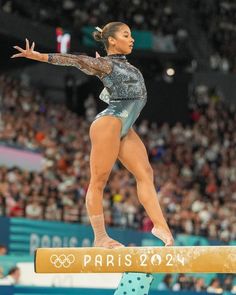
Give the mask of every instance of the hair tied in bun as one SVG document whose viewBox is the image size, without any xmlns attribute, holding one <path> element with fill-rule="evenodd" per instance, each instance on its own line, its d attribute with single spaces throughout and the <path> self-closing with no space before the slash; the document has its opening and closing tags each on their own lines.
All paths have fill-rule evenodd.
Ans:
<svg viewBox="0 0 236 295">
<path fill-rule="evenodd" d="M 99 27 L 95 27 L 95 28 L 98 32 L 102 33 L 102 29 Z"/>
</svg>

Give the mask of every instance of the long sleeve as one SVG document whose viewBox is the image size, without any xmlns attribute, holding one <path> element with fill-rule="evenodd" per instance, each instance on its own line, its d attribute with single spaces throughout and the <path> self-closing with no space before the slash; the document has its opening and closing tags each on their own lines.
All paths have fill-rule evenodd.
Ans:
<svg viewBox="0 0 236 295">
<path fill-rule="evenodd" d="M 53 54 L 48 54 L 48 63 L 50 63 L 56 65 L 68 66 L 72 66 L 76 67 L 85 73 L 89 75 L 95 75 L 100 77 L 101 78 L 108 74 L 112 71 L 112 62 L 101 57 L 97 58 L 90 57 L 85 55 L 75 55 L 67 54 L 51 53 Z"/>
</svg>

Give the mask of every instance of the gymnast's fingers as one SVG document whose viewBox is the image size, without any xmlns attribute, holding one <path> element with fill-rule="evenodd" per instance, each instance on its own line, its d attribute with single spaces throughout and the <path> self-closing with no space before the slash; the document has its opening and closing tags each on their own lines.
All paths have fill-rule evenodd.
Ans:
<svg viewBox="0 0 236 295">
<path fill-rule="evenodd" d="M 33 52 L 35 47 L 35 42 L 33 42 L 31 48 L 30 48 Z"/>
<path fill-rule="evenodd" d="M 17 54 L 16 54 L 12 56 L 11 57 L 11 58 L 24 57 L 23 53 L 19 53 Z"/>
<path fill-rule="evenodd" d="M 29 51 L 30 49 L 29 42 L 27 38 L 25 39 L 26 41 L 26 50 Z"/>
<path fill-rule="evenodd" d="M 19 51 L 23 53 L 25 50 L 22 48 L 18 46 L 14 46 L 12 47 Z"/>
</svg>

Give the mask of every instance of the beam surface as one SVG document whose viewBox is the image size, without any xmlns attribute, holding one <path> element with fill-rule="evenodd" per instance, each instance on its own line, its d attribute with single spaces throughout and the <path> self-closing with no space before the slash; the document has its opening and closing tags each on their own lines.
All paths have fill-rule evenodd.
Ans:
<svg viewBox="0 0 236 295">
<path fill-rule="evenodd" d="M 236 273 L 236 246 L 184 246 L 176 247 L 128 247 L 112 249 L 90 247 L 88 248 L 40 248 L 35 251 L 35 271 L 38 273 L 115 273 L 130 272 L 155 273 Z"/>
</svg>

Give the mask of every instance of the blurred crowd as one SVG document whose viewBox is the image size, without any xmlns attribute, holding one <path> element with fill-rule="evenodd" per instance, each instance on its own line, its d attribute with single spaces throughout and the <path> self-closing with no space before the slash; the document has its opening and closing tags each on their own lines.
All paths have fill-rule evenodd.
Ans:
<svg viewBox="0 0 236 295">
<path fill-rule="evenodd" d="M 173 127 L 166 124 L 160 126 L 143 121 L 137 126 L 137 130 L 145 144 L 155 175 L 155 184 L 161 204 L 172 230 L 175 234 L 184 233 L 203 236 L 213 240 L 221 240 L 224 244 L 236 239 L 236 129 L 236 116 L 235 107 L 227 104 L 220 93 L 213 91 L 202 85 L 195 88 L 189 103 L 189 122 L 186 126 L 176 123 Z M 13 217 L 22 216 L 33 219 L 62 220 L 69 222 L 89 223 L 85 206 L 85 197 L 89 181 L 89 154 L 90 150 L 89 127 L 96 105 L 91 96 L 86 104 L 86 118 L 79 117 L 70 111 L 63 105 L 44 100 L 37 91 L 19 81 L 5 76 L 0 76 L 0 96 L 1 106 L 0 129 L 0 143 L 42 153 L 44 169 L 40 172 L 23 170 L 16 167 L 6 167 L 0 166 L 0 215 L 5 215 Z M 106 222 L 109 226 L 128 227 L 145 231 L 150 231 L 152 224 L 137 199 L 135 180 L 130 173 L 117 162 L 114 167 L 104 192 L 104 210 Z"/>
<path fill-rule="evenodd" d="M 155 30 L 158 28 L 162 30 L 167 34 L 171 33 L 175 33 L 178 28 L 179 21 L 171 5 L 172 1 L 154 0 L 148 2 L 144 2 L 139 0 L 116 0 L 112 1 L 106 0 L 102 1 L 92 0 L 81 1 L 69 0 L 58 1 L 58 0 L 47 1 L 35 0 L 33 6 L 31 0 L 25 0 L 23 3 L 19 0 L 2 0 L 2 7 L 4 11 L 14 13 L 54 26 L 61 26 L 68 29 L 76 29 L 80 28 L 84 25 L 90 25 L 95 26 L 104 24 L 111 21 L 118 20 L 128 22 L 134 29 L 149 30 Z"/>
<path fill-rule="evenodd" d="M 236 47 L 236 2 L 233 0 L 210 0 L 206 1 L 202 0 L 195 0 L 191 2 L 197 14 L 197 18 L 204 31 L 207 32 L 207 36 L 210 41 L 213 48 L 213 51 L 211 55 L 210 63 L 213 70 L 220 70 L 224 72 L 230 72 L 228 71 L 236 72 L 236 59 L 235 55 Z"/>
<path fill-rule="evenodd" d="M 102 1 L 94 0 L 79 1 L 73 0 L 65 0 L 61 1 L 55 0 L 47 1 L 35 0 L 33 4 L 31 0 L 19 1 L 21 0 L 1 0 L 2 4 L 0 7 L 6 12 L 16 14 L 31 19 L 35 22 L 39 22 L 56 27 L 62 27 L 75 33 L 80 39 L 82 35 L 82 26 L 98 26 L 102 27 L 107 23 L 113 21 L 119 21 L 127 23 L 134 30 L 145 30 L 152 31 L 155 35 L 154 48 L 159 51 L 174 52 L 179 48 L 184 48 L 188 35 L 182 20 L 173 9 L 172 0 L 165 1 L 161 0 L 144 1 L 138 0 L 116 0 L 112 1 L 106 0 Z"/>
<path fill-rule="evenodd" d="M 183 16 L 177 13 L 176 5 L 176 1 L 172 0 L 154 0 L 150 1 L 132 0 L 116 0 L 112 1 L 106 0 L 101 1 L 95 0 L 85 0 L 81 1 L 71 0 L 65 0 L 61 1 L 55 0 L 47 1 L 35 0 L 33 4 L 31 0 L 0 0 L 0 8 L 5 12 L 22 16 L 31 19 L 35 22 L 39 22 L 56 27 L 60 26 L 67 30 L 73 31 L 82 41 L 82 26 L 102 26 L 111 21 L 122 21 L 130 25 L 132 29 L 152 31 L 155 37 L 153 43 L 154 50 L 165 52 L 188 52 L 188 41 L 191 34 L 191 29 Z M 236 59 L 235 55 L 236 45 L 235 37 L 236 27 L 235 23 L 236 13 L 236 5 L 234 0 L 194 0 L 188 3 L 184 3 L 186 9 L 192 8 L 195 13 L 195 19 L 199 28 L 205 32 L 212 51 L 210 55 L 210 65 L 213 70 L 219 70 L 225 72 L 236 72 Z"/>
<path fill-rule="evenodd" d="M 174 279 L 174 275 L 170 274 L 166 274 L 161 283 L 156 287 L 160 291 L 188 291 L 190 290 L 194 292 L 204 292 L 219 294 L 229 294 L 236 294 L 236 284 L 234 275 L 226 275 L 221 278 L 215 277 L 212 278 L 209 284 L 205 284 L 205 279 L 202 277 L 195 277 L 183 274 L 179 274 L 177 278 Z"/>
</svg>

